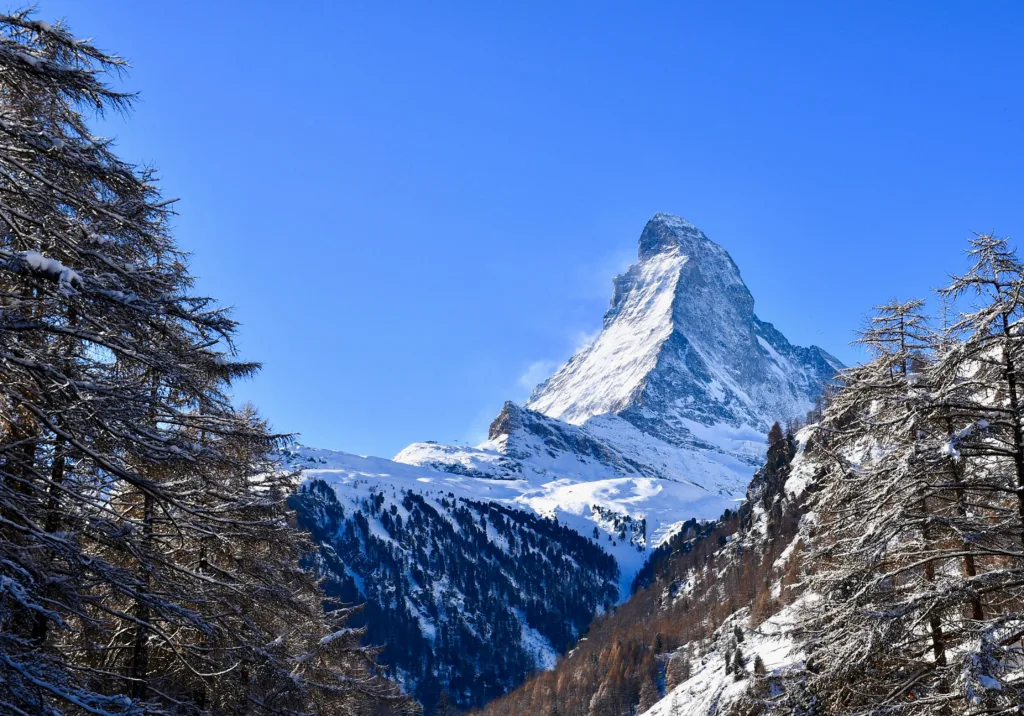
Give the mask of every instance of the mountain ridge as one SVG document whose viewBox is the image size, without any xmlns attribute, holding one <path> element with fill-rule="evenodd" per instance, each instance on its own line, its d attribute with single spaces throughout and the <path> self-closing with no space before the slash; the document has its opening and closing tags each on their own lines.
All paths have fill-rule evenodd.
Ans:
<svg viewBox="0 0 1024 716">
<path fill-rule="evenodd" d="M 735 427 L 745 424 L 765 432 L 774 420 L 793 418 L 809 409 L 821 386 L 843 364 L 818 346 L 794 346 L 771 324 L 760 320 L 754 312 L 754 300 L 729 253 L 689 222 L 674 215 L 658 213 L 647 223 L 639 239 L 638 262 L 615 278 L 613 296 L 599 335 L 535 390 L 524 406 L 577 425 L 600 414 L 615 413 L 669 442 L 682 445 L 693 442 L 685 419 L 706 425 L 725 423 Z M 690 405 L 670 405 L 688 397 Z"/>
</svg>

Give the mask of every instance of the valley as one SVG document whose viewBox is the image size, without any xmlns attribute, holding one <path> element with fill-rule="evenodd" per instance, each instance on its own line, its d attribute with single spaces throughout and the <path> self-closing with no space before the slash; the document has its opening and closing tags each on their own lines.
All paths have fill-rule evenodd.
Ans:
<svg viewBox="0 0 1024 716">
<path fill-rule="evenodd" d="M 538 388 L 523 406 L 507 401 L 492 423 L 487 441 L 476 447 L 414 442 L 390 460 L 294 445 L 282 452 L 283 465 L 301 473 L 302 492 L 294 501 L 300 523 L 310 529 L 320 549 L 315 566 L 328 580 L 328 593 L 347 602 L 367 601 L 363 618 L 370 643 L 384 643 L 382 659 L 430 712 L 442 697 L 459 708 L 479 707 L 523 682 L 532 672 L 551 668 L 587 629 L 593 616 L 609 613 L 632 596 L 634 582 L 651 557 L 689 525 L 712 525 L 741 509 L 752 476 L 764 461 L 769 427 L 807 417 L 841 364 L 822 349 L 797 347 L 753 313 L 753 300 L 727 252 L 682 218 L 658 213 L 640 234 L 637 263 L 615 280 L 612 300 L 599 335 Z M 508 567 L 531 555 L 540 561 L 528 580 Z M 515 537 L 495 527 L 494 514 L 515 524 Z M 413 513 L 418 532 L 407 533 Z"/>
</svg>

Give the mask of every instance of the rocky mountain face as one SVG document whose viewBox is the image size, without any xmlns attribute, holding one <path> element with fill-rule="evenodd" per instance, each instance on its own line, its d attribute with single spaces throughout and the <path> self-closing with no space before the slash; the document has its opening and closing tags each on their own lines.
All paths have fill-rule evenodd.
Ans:
<svg viewBox="0 0 1024 716">
<path fill-rule="evenodd" d="M 599 336 L 537 388 L 525 407 L 571 424 L 583 425 L 593 418 L 610 414 L 622 417 L 637 428 L 672 445 L 734 452 L 756 465 L 765 452 L 761 446 L 756 452 L 720 439 L 725 434 L 751 429 L 761 437 L 774 421 L 805 414 L 841 363 L 822 349 L 792 346 L 780 332 L 754 315 L 754 300 L 729 254 L 690 223 L 678 217 L 659 213 L 647 224 L 640 238 L 638 262 L 614 280 L 614 295 Z"/>
<path fill-rule="evenodd" d="M 840 363 L 818 347 L 798 348 L 754 314 L 753 300 L 728 253 L 683 219 L 659 213 L 647 224 L 640 238 L 638 262 L 614 281 L 614 294 L 600 335 L 536 390 L 524 407 L 508 401 L 492 424 L 487 441 L 476 447 L 415 442 L 391 460 L 302 448 L 287 451 L 285 462 L 304 473 L 305 485 L 294 506 L 320 547 L 313 560 L 327 580 L 330 593 L 346 601 L 364 601 L 368 640 L 388 643 L 383 658 L 429 708 L 444 690 L 459 707 L 477 706 L 522 681 L 531 670 L 547 668 L 584 630 L 590 616 L 625 598 L 652 551 L 680 532 L 716 519 L 742 499 L 755 469 L 765 459 L 765 435 L 772 422 L 806 415 Z"/>
<path fill-rule="evenodd" d="M 612 477 L 640 476 L 687 484 L 728 501 L 741 497 L 752 474 L 765 456 L 765 435 L 772 423 L 806 415 L 841 363 L 821 348 L 795 346 L 754 312 L 754 301 L 730 255 L 690 223 L 678 217 L 660 213 L 648 222 L 640 237 L 637 263 L 615 279 L 612 301 L 598 336 L 535 390 L 523 408 L 508 402 L 492 425 L 487 443 L 475 448 L 416 442 L 398 454 L 395 460 L 470 476 L 528 480 L 542 485 L 554 477 L 589 483 Z M 653 522 L 667 533 L 680 517 L 694 517 L 672 507 L 676 520 Z"/>
</svg>

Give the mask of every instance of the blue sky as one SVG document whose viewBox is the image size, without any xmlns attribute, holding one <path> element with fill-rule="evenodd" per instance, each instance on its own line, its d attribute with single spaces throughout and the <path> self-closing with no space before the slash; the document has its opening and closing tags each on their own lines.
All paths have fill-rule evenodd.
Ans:
<svg viewBox="0 0 1024 716">
<path fill-rule="evenodd" d="M 890 298 L 923 295 L 962 265 L 963 240 L 974 230 L 1024 237 L 1024 88 L 1024 5 L 1017 3 L 406 3 L 118 2 L 41 0 L 40 18 L 66 17 L 74 30 L 127 57 L 134 67 L 121 86 L 142 93 L 133 116 L 104 123 L 126 158 L 158 167 L 167 195 L 181 197 L 176 231 L 204 291 L 237 308 L 243 356 L 264 361 L 264 372 L 236 394 L 257 404 L 278 430 L 300 432 L 307 443 L 388 457 L 412 440 L 478 440 L 506 398 L 518 399 L 600 325 L 614 274 L 630 263 L 643 223 L 658 210 L 684 215 L 730 251 L 756 299 L 758 313 L 798 344 L 817 343 L 849 362 L 858 357 L 848 343 L 870 306 Z"/>
</svg>

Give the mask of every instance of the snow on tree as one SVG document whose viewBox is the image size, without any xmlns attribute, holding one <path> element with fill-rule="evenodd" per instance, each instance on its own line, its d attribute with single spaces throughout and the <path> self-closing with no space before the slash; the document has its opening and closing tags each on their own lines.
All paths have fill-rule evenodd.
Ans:
<svg viewBox="0 0 1024 716">
<path fill-rule="evenodd" d="M 91 135 L 84 112 L 126 111 L 132 98 L 111 88 L 106 78 L 125 69 L 125 61 L 72 36 L 67 29 L 19 13 L 0 17 L 0 520 L 0 708 L 9 713 L 113 714 L 366 712 L 384 707 L 404 708 L 406 702 L 374 665 L 374 651 L 360 646 L 361 631 L 345 628 L 348 609 L 323 616 L 322 597 L 313 577 L 297 565 L 311 545 L 288 524 L 289 481 L 267 459 L 278 440 L 251 410 L 234 409 L 226 392 L 233 381 L 253 374 L 259 366 L 236 359 L 232 341 L 237 325 L 212 299 L 193 295 L 185 258 L 168 231 L 170 204 L 161 197 L 152 172 L 125 163 L 113 153 L 111 142 Z"/>
<path fill-rule="evenodd" d="M 809 587 L 822 597 L 815 602 L 809 629 L 814 635 L 814 655 L 820 666 L 817 686 L 839 710 L 873 706 L 906 697 L 909 690 L 925 683 L 934 690 L 947 678 L 943 621 L 945 607 L 936 578 L 933 479 L 922 442 L 930 398 L 926 376 L 931 358 L 931 342 L 919 301 L 882 305 L 859 340 L 873 353 L 873 360 L 844 373 L 844 386 L 823 414 L 823 448 L 829 459 L 818 509 L 821 516 L 820 536 L 811 560 L 817 566 Z M 922 666 L 926 653 L 934 660 L 929 667 Z"/>
<path fill-rule="evenodd" d="M 972 268 L 942 291 L 962 312 L 952 325 L 937 335 L 926 329 L 919 301 L 884 306 L 861 339 L 873 350 L 873 360 L 844 374 L 844 385 L 823 414 L 820 451 L 828 462 L 816 506 L 820 519 L 810 560 L 815 567 L 807 586 L 820 598 L 812 602 L 805 638 L 815 666 L 807 680 L 813 692 L 835 713 L 933 713 L 1016 707 L 1024 699 L 1021 682 L 1024 589 L 1024 454 L 1020 420 L 1020 366 L 1024 365 L 1020 336 L 1024 269 L 1004 241 L 981 235 L 971 242 Z"/>
</svg>

